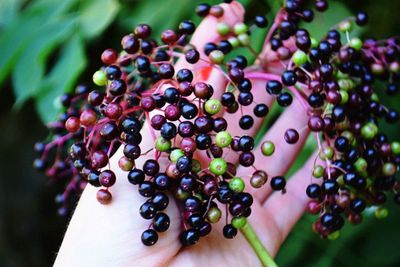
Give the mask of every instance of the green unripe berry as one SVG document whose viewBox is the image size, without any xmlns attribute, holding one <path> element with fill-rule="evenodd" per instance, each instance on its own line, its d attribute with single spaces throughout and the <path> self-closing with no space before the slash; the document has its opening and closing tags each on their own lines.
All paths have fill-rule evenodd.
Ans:
<svg viewBox="0 0 400 267">
<path fill-rule="evenodd" d="M 94 73 L 92 78 L 94 83 L 99 86 L 103 86 L 107 84 L 107 79 L 106 74 L 101 70 L 99 70 Z"/>
<path fill-rule="evenodd" d="M 374 138 L 378 132 L 378 128 L 374 123 L 370 122 L 366 123 L 361 129 L 361 134 L 364 139 L 370 140 Z"/>
<path fill-rule="evenodd" d="M 336 72 L 336 77 L 339 79 L 344 79 L 348 78 L 348 75 L 344 73 L 339 70 Z"/>
<path fill-rule="evenodd" d="M 348 102 L 349 98 L 349 93 L 348 95 L 347 91 L 343 90 L 339 90 L 339 94 L 341 95 L 341 99 L 340 104 L 346 104 Z"/>
<path fill-rule="evenodd" d="M 175 149 L 173 150 L 172 150 L 169 157 L 170 157 L 171 162 L 176 163 L 179 159 L 181 157 L 185 155 L 184 151 L 180 149 Z"/>
<path fill-rule="evenodd" d="M 217 114 L 222 108 L 222 105 L 220 101 L 212 98 L 212 99 L 207 100 L 204 106 L 205 110 L 208 114 L 213 115 Z"/>
<path fill-rule="evenodd" d="M 395 174 L 396 172 L 396 165 L 392 163 L 389 162 L 385 163 L 382 167 L 382 171 L 383 175 L 387 176 L 391 176 Z"/>
<path fill-rule="evenodd" d="M 345 78 L 343 79 L 338 80 L 338 84 L 340 89 L 343 90 L 348 91 L 354 88 L 355 85 L 354 82 L 350 79 Z"/>
<path fill-rule="evenodd" d="M 182 201 L 186 199 L 190 196 L 189 192 L 187 192 L 180 188 L 178 188 L 175 194 L 175 195 L 177 199 Z"/>
<path fill-rule="evenodd" d="M 212 51 L 209 55 L 209 59 L 210 59 L 212 63 L 217 64 L 221 64 L 224 60 L 224 56 L 223 52 L 222 52 L 219 50 L 216 50 Z"/>
<path fill-rule="evenodd" d="M 242 217 L 236 217 L 231 220 L 231 223 L 234 228 L 239 229 L 245 226 L 247 222 L 247 221 L 246 217 L 240 216 Z"/>
<path fill-rule="evenodd" d="M 192 159 L 192 171 L 193 173 L 197 173 L 201 171 L 201 166 L 200 162 L 196 159 Z"/>
<path fill-rule="evenodd" d="M 245 184 L 242 178 L 238 177 L 233 177 L 229 182 L 229 189 L 237 193 L 239 193 L 243 191 L 245 187 Z"/>
<path fill-rule="evenodd" d="M 350 32 L 352 30 L 353 26 L 353 25 L 352 21 L 348 20 L 346 20 L 342 21 L 339 25 L 339 30 L 342 32 Z"/>
<path fill-rule="evenodd" d="M 243 34 L 238 35 L 237 38 L 241 46 L 248 46 L 250 43 L 250 39 L 248 34 L 243 33 Z"/>
<path fill-rule="evenodd" d="M 335 240 L 339 238 L 340 236 L 340 231 L 336 231 L 331 233 L 327 236 L 329 240 Z"/>
<path fill-rule="evenodd" d="M 262 143 L 261 150 L 263 155 L 266 156 L 270 156 L 274 153 L 275 149 L 275 146 L 273 142 L 269 141 L 266 141 Z"/>
<path fill-rule="evenodd" d="M 324 172 L 324 167 L 320 165 L 316 165 L 313 170 L 313 177 L 317 178 L 321 178 L 323 176 Z"/>
<path fill-rule="evenodd" d="M 374 101 L 378 102 L 379 100 L 379 98 L 377 94 L 375 93 L 374 92 L 371 96 L 371 100 Z"/>
<path fill-rule="evenodd" d="M 223 36 L 229 34 L 230 30 L 230 26 L 228 24 L 221 22 L 219 23 L 218 23 L 216 27 L 218 34 L 222 35 Z"/>
<path fill-rule="evenodd" d="M 169 150 L 171 147 L 171 141 L 166 139 L 161 136 L 157 138 L 155 147 L 156 149 L 157 150 L 161 152 L 165 152 Z"/>
<path fill-rule="evenodd" d="M 225 173 L 227 169 L 227 164 L 225 160 L 221 158 L 216 158 L 212 160 L 209 165 L 209 169 L 213 174 L 217 175 L 221 175 Z"/>
<path fill-rule="evenodd" d="M 232 36 L 233 37 L 229 37 L 228 40 L 228 42 L 233 46 L 231 47 L 236 48 L 240 46 L 240 43 L 238 39 L 237 38 Z"/>
<path fill-rule="evenodd" d="M 311 43 L 311 47 L 314 48 L 318 46 L 319 44 L 318 40 L 316 38 L 312 37 L 310 37 Z"/>
<path fill-rule="evenodd" d="M 231 144 L 232 140 L 232 137 L 229 132 L 225 131 L 221 131 L 216 134 L 215 141 L 216 145 L 223 148 L 226 147 L 227 147 Z"/>
<path fill-rule="evenodd" d="M 377 219 L 384 219 L 388 216 L 389 212 L 387 208 L 380 207 L 375 210 L 374 214 Z"/>
<path fill-rule="evenodd" d="M 361 49 L 363 45 L 363 41 L 362 43 L 361 39 L 357 38 L 352 38 L 350 41 L 349 46 L 353 48 L 357 51 L 361 50 Z"/>
<path fill-rule="evenodd" d="M 216 207 L 213 207 L 209 209 L 206 216 L 207 216 L 207 220 L 211 223 L 217 223 L 220 219 L 222 214 L 220 209 Z"/>
<path fill-rule="evenodd" d="M 368 166 L 367 162 L 364 158 L 360 157 L 361 158 L 358 158 L 354 164 L 354 166 L 356 170 L 358 173 L 362 173 L 366 171 Z"/>
<path fill-rule="evenodd" d="M 391 145 L 391 149 L 393 154 L 395 155 L 399 155 L 400 153 L 400 142 L 392 142 Z"/>
<path fill-rule="evenodd" d="M 248 31 L 248 27 L 245 23 L 241 22 L 240 22 L 234 25 L 234 27 L 233 32 L 234 30 L 235 35 L 238 35 L 246 33 Z"/>
<path fill-rule="evenodd" d="M 308 58 L 306 53 L 300 50 L 298 50 L 293 54 L 292 59 L 292 60 L 296 66 L 301 66 L 306 63 Z"/>
<path fill-rule="evenodd" d="M 331 160 L 333 158 L 334 154 L 334 149 L 332 147 L 328 146 L 328 147 L 323 148 L 321 152 L 320 150 L 319 156 L 321 160 L 325 160 L 327 159 Z"/>
<path fill-rule="evenodd" d="M 343 175 L 339 176 L 336 180 L 336 181 L 340 187 L 345 185 L 343 177 Z"/>
</svg>

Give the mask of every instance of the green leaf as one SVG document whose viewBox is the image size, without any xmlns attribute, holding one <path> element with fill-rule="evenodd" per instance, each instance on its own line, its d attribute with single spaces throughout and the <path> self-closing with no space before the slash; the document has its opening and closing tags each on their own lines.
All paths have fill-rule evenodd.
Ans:
<svg viewBox="0 0 400 267">
<path fill-rule="evenodd" d="M 35 38 L 43 27 L 49 23 L 53 23 L 53 19 L 58 17 L 63 12 L 71 7 L 77 0 L 54 1 L 52 0 L 42 0 L 31 3 L 10 25 L 8 25 L 0 35 L 0 49 L 1 53 L 0 62 L 0 86 L 13 67 L 18 58 L 23 51 L 30 43 L 31 39 Z"/>
<path fill-rule="evenodd" d="M 13 86 L 16 98 L 17 106 L 21 105 L 27 99 L 37 93 L 41 80 L 45 73 L 46 62 L 48 57 L 54 50 L 62 42 L 71 34 L 76 21 L 74 17 L 70 17 L 50 24 L 48 24 L 41 28 L 35 39 L 30 42 L 29 49 L 24 50 L 17 62 L 12 75 Z"/>
<path fill-rule="evenodd" d="M 79 7 L 79 18 L 80 28 L 85 38 L 91 38 L 96 36 L 102 32 L 113 20 L 118 12 L 120 8 L 119 3 L 115 0 L 93 0 L 82 3 L 83 6 Z"/>
<path fill-rule="evenodd" d="M 284 0 L 265 0 L 265 1 L 269 6 L 271 9 L 272 13 L 276 14 L 279 9 L 284 6 L 285 2 Z"/>
<path fill-rule="evenodd" d="M 18 15 L 18 11 L 21 5 L 23 0 L 4 0 L 0 1 L 0 29 L 1 29 L 11 23 L 17 16 Z"/>
<path fill-rule="evenodd" d="M 59 58 L 58 58 L 57 63 L 40 86 L 40 91 L 36 97 L 36 108 L 41 118 L 44 122 L 48 122 L 54 120 L 59 110 L 57 103 L 58 97 L 64 92 L 71 91 L 80 75 L 87 65 L 87 60 L 85 54 L 83 40 L 79 35 L 74 35 L 63 47 Z"/>
</svg>

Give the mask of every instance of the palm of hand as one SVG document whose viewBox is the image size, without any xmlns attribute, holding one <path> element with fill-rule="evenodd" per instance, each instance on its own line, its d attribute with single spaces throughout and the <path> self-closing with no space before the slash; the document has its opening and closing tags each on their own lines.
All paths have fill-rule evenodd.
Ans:
<svg viewBox="0 0 400 267">
<path fill-rule="evenodd" d="M 116 170 L 117 182 L 111 189 L 113 200 L 111 204 L 105 206 L 99 205 L 95 197 L 97 189 L 89 186 L 85 189 L 68 229 L 55 264 L 57 266 L 129 266 L 133 265 L 152 266 L 205 266 L 209 264 L 213 266 L 257 266 L 261 264 L 255 253 L 240 233 L 233 240 L 227 240 L 222 237 L 222 229 L 226 222 L 224 215 L 219 222 L 213 225 L 213 230 L 209 235 L 200 239 L 199 243 L 194 246 L 183 248 L 177 238 L 182 229 L 180 223 L 180 215 L 172 196 L 166 212 L 172 221 L 168 231 L 161 234 L 158 243 L 151 247 L 144 247 L 140 240 L 141 233 L 150 225 L 136 213 L 144 201 L 137 191 L 126 179 L 126 174 L 119 170 L 117 163 L 121 150 L 111 159 L 111 169 Z M 267 185 L 260 189 L 254 189 L 247 183 L 245 189 L 254 196 L 251 215 L 248 220 L 269 252 L 274 255 L 295 223 L 303 213 L 306 201 L 305 188 L 309 181 L 308 174 L 313 165 L 312 157 L 303 168 L 294 175 L 286 186 L 287 194 L 279 192 L 271 193 L 271 188 Z M 283 134 L 286 128 L 302 129 L 307 123 L 307 116 L 300 105 L 295 101 L 283 114 L 263 138 L 265 140 L 272 140 L 276 146 L 276 152 L 269 159 L 261 155 L 260 148 L 255 148 L 256 167 L 266 171 L 270 177 L 285 174 L 301 149 L 307 135 L 307 130 L 302 132 L 299 141 L 293 145 L 285 144 Z M 217 38 L 210 33 L 210 29 L 215 29 L 216 22 L 214 18 L 206 18 L 198 28 L 191 42 L 198 47 Z M 265 93 L 265 81 L 252 80 L 254 97 L 258 103 L 272 104 L 273 98 Z M 243 17 L 243 10 L 236 2 L 225 7 L 225 21 L 232 25 Z M 208 81 L 215 89 L 214 97 L 224 92 L 226 80 L 218 71 L 213 70 L 210 75 Z M 228 131 L 233 135 L 243 135 L 243 131 L 236 126 L 240 114 L 224 114 L 224 118 L 228 121 Z M 145 141 L 141 144 L 142 152 L 153 146 L 149 127 L 146 123 L 141 131 Z M 258 120 L 246 134 L 255 135 L 262 121 Z M 240 167 L 237 174 L 244 178 L 250 175 L 249 168 Z M 140 167 L 146 159 L 142 156 L 136 163 Z M 231 156 L 229 161 L 234 162 L 238 160 Z M 204 155 L 198 154 L 200 161 Z M 250 113 L 254 106 L 249 106 Z"/>
</svg>

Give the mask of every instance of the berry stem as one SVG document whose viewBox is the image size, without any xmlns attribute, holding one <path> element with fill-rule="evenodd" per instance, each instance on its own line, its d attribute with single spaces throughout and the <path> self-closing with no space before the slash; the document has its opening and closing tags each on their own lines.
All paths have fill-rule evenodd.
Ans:
<svg viewBox="0 0 400 267">
<path fill-rule="evenodd" d="M 257 255 L 260 260 L 264 266 L 269 267 L 276 267 L 278 266 L 275 262 L 272 257 L 261 242 L 257 235 L 252 227 L 249 222 L 245 222 L 247 223 L 241 228 L 240 229 L 242 233 Z"/>
</svg>

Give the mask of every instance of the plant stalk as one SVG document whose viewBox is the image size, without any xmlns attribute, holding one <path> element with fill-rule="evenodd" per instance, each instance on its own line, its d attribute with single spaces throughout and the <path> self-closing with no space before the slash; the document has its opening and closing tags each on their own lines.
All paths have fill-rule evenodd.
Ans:
<svg viewBox="0 0 400 267">
<path fill-rule="evenodd" d="M 241 228 L 240 229 L 242 233 L 255 252 L 262 263 L 264 267 L 278 267 L 278 266 L 273 259 L 269 253 L 261 242 L 251 225 L 247 221 L 246 224 Z"/>
</svg>

